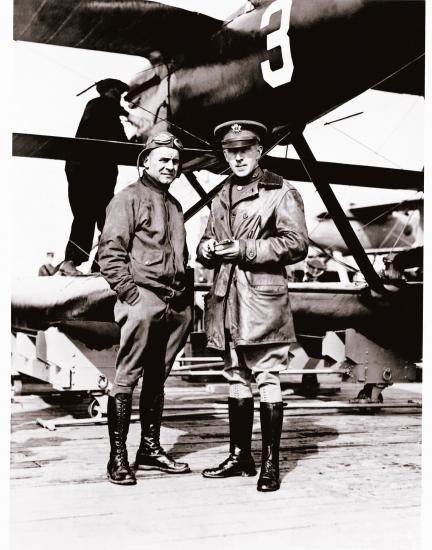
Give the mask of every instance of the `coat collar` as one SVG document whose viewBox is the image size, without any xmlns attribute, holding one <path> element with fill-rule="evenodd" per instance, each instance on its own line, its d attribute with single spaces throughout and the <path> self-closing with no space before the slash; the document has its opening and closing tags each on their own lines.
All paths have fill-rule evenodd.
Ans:
<svg viewBox="0 0 432 550">
<path fill-rule="evenodd" d="M 223 188 L 224 191 L 228 191 L 231 184 L 246 185 L 253 182 L 257 182 L 258 186 L 268 187 L 275 188 L 281 188 L 283 183 L 283 177 L 271 172 L 266 169 L 262 169 L 258 166 L 250 179 L 245 179 L 245 181 L 231 173 L 229 177 L 226 179 L 225 184 Z"/>
<path fill-rule="evenodd" d="M 151 188 L 157 192 L 164 195 L 169 195 L 169 186 L 164 186 L 158 182 L 147 173 L 145 169 L 144 169 L 141 176 L 140 175 L 140 180 L 143 185 Z"/>
<path fill-rule="evenodd" d="M 269 189 L 281 188 L 283 183 L 283 177 L 276 174 L 265 169 L 264 170 L 258 167 L 253 174 L 249 182 L 244 181 L 243 185 L 250 183 L 250 193 L 244 195 L 241 200 L 244 200 L 258 194 L 258 188 L 263 187 Z M 242 184 L 241 179 L 236 177 L 232 174 L 227 178 L 223 187 L 220 193 L 220 198 L 224 206 L 228 208 L 230 201 L 230 188 L 232 184 Z"/>
<path fill-rule="evenodd" d="M 259 182 L 259 185 L 262 186 L 272 188 L 281 188 L 283 183 L 283 177 L 276 174 L 265 169 L 263 170 L 262 171 L 262 176 Z"/>
</svg>

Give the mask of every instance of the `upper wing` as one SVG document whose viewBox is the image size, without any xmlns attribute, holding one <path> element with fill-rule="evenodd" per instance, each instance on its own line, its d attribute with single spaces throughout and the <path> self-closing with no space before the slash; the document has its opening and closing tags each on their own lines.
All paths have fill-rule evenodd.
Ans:
<svg viewBox="0 0 432 550">
<path fill-rule="evenodd" d="M 164 55 L 165 59 L 171 59 L 177 55 L 180 43 L 182 55 L 187 60 L 196 58 L 200 51 L 198 44 L 209 37 L 220 28 L 223 23 L 216 19 L 197 13 L 147 0 L 120 1 L 114 0 L 14 0 L 14 39 L 18 40 L 136 55 L 147 56 L 151 51 L 158 50 Z"/>
<path fill-rule="evenodd" d="M 374 87 L 377 90 L 403 94 L 424 95 L 425 93 L 425 59 L 424 56 L 404 68 Z"/>
</svg>

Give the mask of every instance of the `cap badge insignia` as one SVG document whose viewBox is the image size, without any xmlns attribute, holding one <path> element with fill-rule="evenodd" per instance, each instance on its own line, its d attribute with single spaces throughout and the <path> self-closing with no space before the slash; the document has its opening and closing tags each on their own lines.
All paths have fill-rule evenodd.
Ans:
<svg viewBox="0 0 432 550">
<path fill-rule="evenodd" d="M 241 125 L 237 123 L 236 123 L 231 126 L 231 130 L 235 133 L 240 133 L 242 129 Z"/>
</svg>

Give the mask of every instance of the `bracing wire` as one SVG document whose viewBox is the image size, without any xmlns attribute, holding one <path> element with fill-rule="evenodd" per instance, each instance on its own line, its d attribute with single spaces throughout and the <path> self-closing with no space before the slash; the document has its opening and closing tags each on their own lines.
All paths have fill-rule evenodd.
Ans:
<svg viewBox="0 0 432 550">
<path fill-rule="evenodd" d="M 311 239 L 309 239 L 309 242 L 311 246 L 329 258 L 329 259 L 342 266 L 346 269 L 352 271 L 356 273 L 360 273 L 360 269 L 354 267 L 347 263 L 346 263 L 339 259 L 334 257 L 331 253 L 327 251 L 327 250 L 316 243 Z"/>
<path fill-rule="evenodd" d="M 334 130 L 339 132 L 358 144 L 370 151 L 376 156 L 380 157 L 390 163 L 397 168 L 402 169 L 402 167 L 390 159 L 381 154 L 377 151 L 345 132 L 329 123 L 328 125 L 332 127 Z M 424 56 L 424 54 L 421 54 L 414 59 L 410 61 L 392 73 L 373 85 L 372 88 L 375 88 L 379 85 L 388 80 L 397 74 L 401 72 L 416 62 Z M 401 123 L 403 120 L 415 105 L 416 101 L 415 100 L 413 104 L 408 110 L 408 112 L 403 115 Z M 387 136 L 386 140 L 387 139 L 391 136 Z M 397 128 L 393 130 L 394 132 Z"/>
<path fill-rule="evenodd" d="M 403 227 L 400 233 L 394 243 L 391 249 L 391 253 L 392 252 L 399 242 L 401 238 L 404 233 L 405 229 L 411 220 L 413 216 L 415 211 L 412 211 L 406 222 Z"/>
<path fill-rule="evenodd" d="M 402 166 L 399 165 L 392 160 L 376 151 L 376 150 L 368 146 L 361 141 L 333 125 L 329 125 L 332 129 L 342 134 L 346 137 L 350 139 L 359 145 L 360 145 L 377 156 L 385 160 L 394 166 L 399 169 L 402 169 Z"/>
<path fill-rule="evenodd" d="M 146 112 L 150 114 L 156 119 L 165 122 L 171 126 L 197 140 L 211 147 L 210 143 L 204 139 L 180 126 L 172 122 L 167 119 L 160 116 L 148 109 L 137 103 L 138 102 L 130 101 L 127 103 L 134 105 L 134 107 L 139 108 Z M 60 66 L 69 71 L 74 73 L 87 80 L 92 80 L 89 76 L 81 72 L 76 70 L 68 65 L 62 63 L 57 60 L 38 51 L 31 47 L 26 44 L 26 49 L 30 50 L 40 56 Z M 149 70 L 154 69 L 154 66 L 145 69 L 145 71 Z M 163 66 L 163 63 L 159 64 Z"/>
<path fill-rule="evenodd" d="M 193 133 L 178 125 L 170 121 L 147 109 L 138 103 L 131 101 L 128 102 L 135 106 L 133 107 L 139 108 L 148 113 L 154 116 L 155 120 L 157 119 L 161 121 L 165 122 L 170 125 L 186 134 L 211 147 L 211 143 Z"/>
<path fill-rule="evenodd" d="M 391 130 L 379 144 L 377 148 L 381 149 L 399 129 L 406 119 L 411 112 L 417 104 L 419 102 L 420 96 L 416 96 L 414 100 L 410 106 L 406 110 L 402 115 L 399 120 Z M 371 158 L 377 155 L 373 154 Z"/>
<path fill-rule="evenodd" d="M 393 206 L 391 207 L 374 218 L 360 227 L 360 229 L 363 229 L 374 222 L 385 216 L 389 213 L 395 211 L 398 207 L 403 205 L 408 200 L 406 199 L 401 201 L 395 206 L 397 207 Z M 419 194 L 419 193 L 423 194 L 424 193 L 420 191 L 415 194 Z"/>
</svg>

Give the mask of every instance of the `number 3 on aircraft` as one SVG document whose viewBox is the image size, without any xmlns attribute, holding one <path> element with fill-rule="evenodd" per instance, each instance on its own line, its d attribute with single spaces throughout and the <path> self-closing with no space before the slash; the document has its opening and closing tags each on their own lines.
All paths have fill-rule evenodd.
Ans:
<svg viewBox="0 0 432 550">
<path fill-rule="evenodd" d="M 268 60 L 261 63 L 262 74 L 265 81 L 274 88 L 290 82 L 294 68 L 291 55 L 290 41 L 288 35 L 292 0 L 276 0 L 264 11 L 261 22 L 261 29 L 269 25 L 271 16 L 280 11 L 281 17 L 279 28 L 271 32 L 267 36 L 267 51 L 278 47 L 280 48 L 282 57 L 282 67 L 273 71 Z"/>
</svg>

